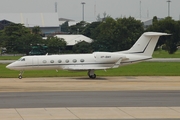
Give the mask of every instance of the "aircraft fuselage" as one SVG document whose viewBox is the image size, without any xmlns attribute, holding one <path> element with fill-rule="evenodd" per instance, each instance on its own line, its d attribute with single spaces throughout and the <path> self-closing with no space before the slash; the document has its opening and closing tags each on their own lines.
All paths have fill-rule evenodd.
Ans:
<svg viewBox="0 0 180 120">
<path fill-rule="evenodd" d="M 34 70 L 39 69 L 37 70 L 46 69 L 58 69 L 77 70 L 85 70 L 93 68 L 96 69 L 98 69 L 105 68 L 103 69 L 112 68 L 116 62 L 120 59 L 122 59 L 122 55 L 114 53 L 106 52 L 95 52 L 92 54 L 78 54 L 60 55 L 51 55 L 33 56 L 25 56 L 21 58 L 15 62 L 6 67 L 14 70 L 21 70 L 19 71 L 30 70 Z"/>
</svg>

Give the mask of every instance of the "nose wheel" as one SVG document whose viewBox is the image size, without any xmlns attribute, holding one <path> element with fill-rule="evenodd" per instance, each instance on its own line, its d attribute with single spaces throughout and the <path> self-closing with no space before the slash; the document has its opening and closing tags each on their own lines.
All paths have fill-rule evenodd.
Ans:
<svg viewBox="0 0 180 120">
<path fill-rule="evenodd" d="M 22 79 L 22 75 L 19 75 L 18 78 L 21 79 Z"/>
<path fill-rule="evenodd" d="M 18 77 L 20 79 L 22 79 L 22 74 L 23 76 L 24 71 L 20 71 L 20 73 Z"/>
</svg>

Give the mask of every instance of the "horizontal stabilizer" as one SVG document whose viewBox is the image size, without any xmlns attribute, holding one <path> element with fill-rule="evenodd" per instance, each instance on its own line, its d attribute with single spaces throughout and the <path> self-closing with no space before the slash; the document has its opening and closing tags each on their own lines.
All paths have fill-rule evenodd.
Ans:
<svg viewBox="0 0 180 120">
<path fill-rule="evenodd" d="M 171 35 L 171 34 L 164 33 L 156 32 L 146 32 L 142 35 L 149 36 L 158 36 Z"/>
</svg>

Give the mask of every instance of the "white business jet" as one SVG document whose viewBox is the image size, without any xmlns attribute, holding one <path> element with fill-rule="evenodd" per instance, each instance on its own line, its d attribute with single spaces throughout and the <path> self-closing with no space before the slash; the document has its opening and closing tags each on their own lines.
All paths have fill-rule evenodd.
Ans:
<svg viewBox="0 0 180 120">
<path fill-rule="evenodd" d="M 94 52 L 91 54 L 77 54 L 57 55 L 51 55 L 31 56 L 26 56 L 22 57 L 18 60 L 6 66 L 6 68 L 13 70 L 17 70 L 20 71 L 19 77 L 17 78 L 21 79 L 22 75 L 25 70 L 38 70 L 53 69 L 57 70 L 61 69 L 66 70 L 83 70 L 88 71 L 88 74 L 89 78 L 95 79 L 96 75 L 93 71 L 102 69 L 104 70 L 112 68 L 117 68 L 120 66 L 134 63 L 139 62 L 150 59 L 152 58 L 152 54 L 159 38 L 161 36 L 166 35 L 170 35 L 166 33 L 154 32 L 145 32 L 136 42 L 130 49 L 125 51 L 111 52 Z"/>
</svg>

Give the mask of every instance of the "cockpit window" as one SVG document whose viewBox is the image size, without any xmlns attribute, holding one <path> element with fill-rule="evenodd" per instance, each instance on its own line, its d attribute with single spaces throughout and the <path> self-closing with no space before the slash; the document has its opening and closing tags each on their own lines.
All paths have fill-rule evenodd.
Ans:
<svg viewBox="0 0 180 120">
<path fill-rule="evenodd" d="M 25 57 L 24 59 L 23 57 L 21 61 L 25 61 Z"/>
<path fill-rule="evenodd" d="M 25 61 L 25 58 L 21 58 L 17 61 Z"/>
</svg>

